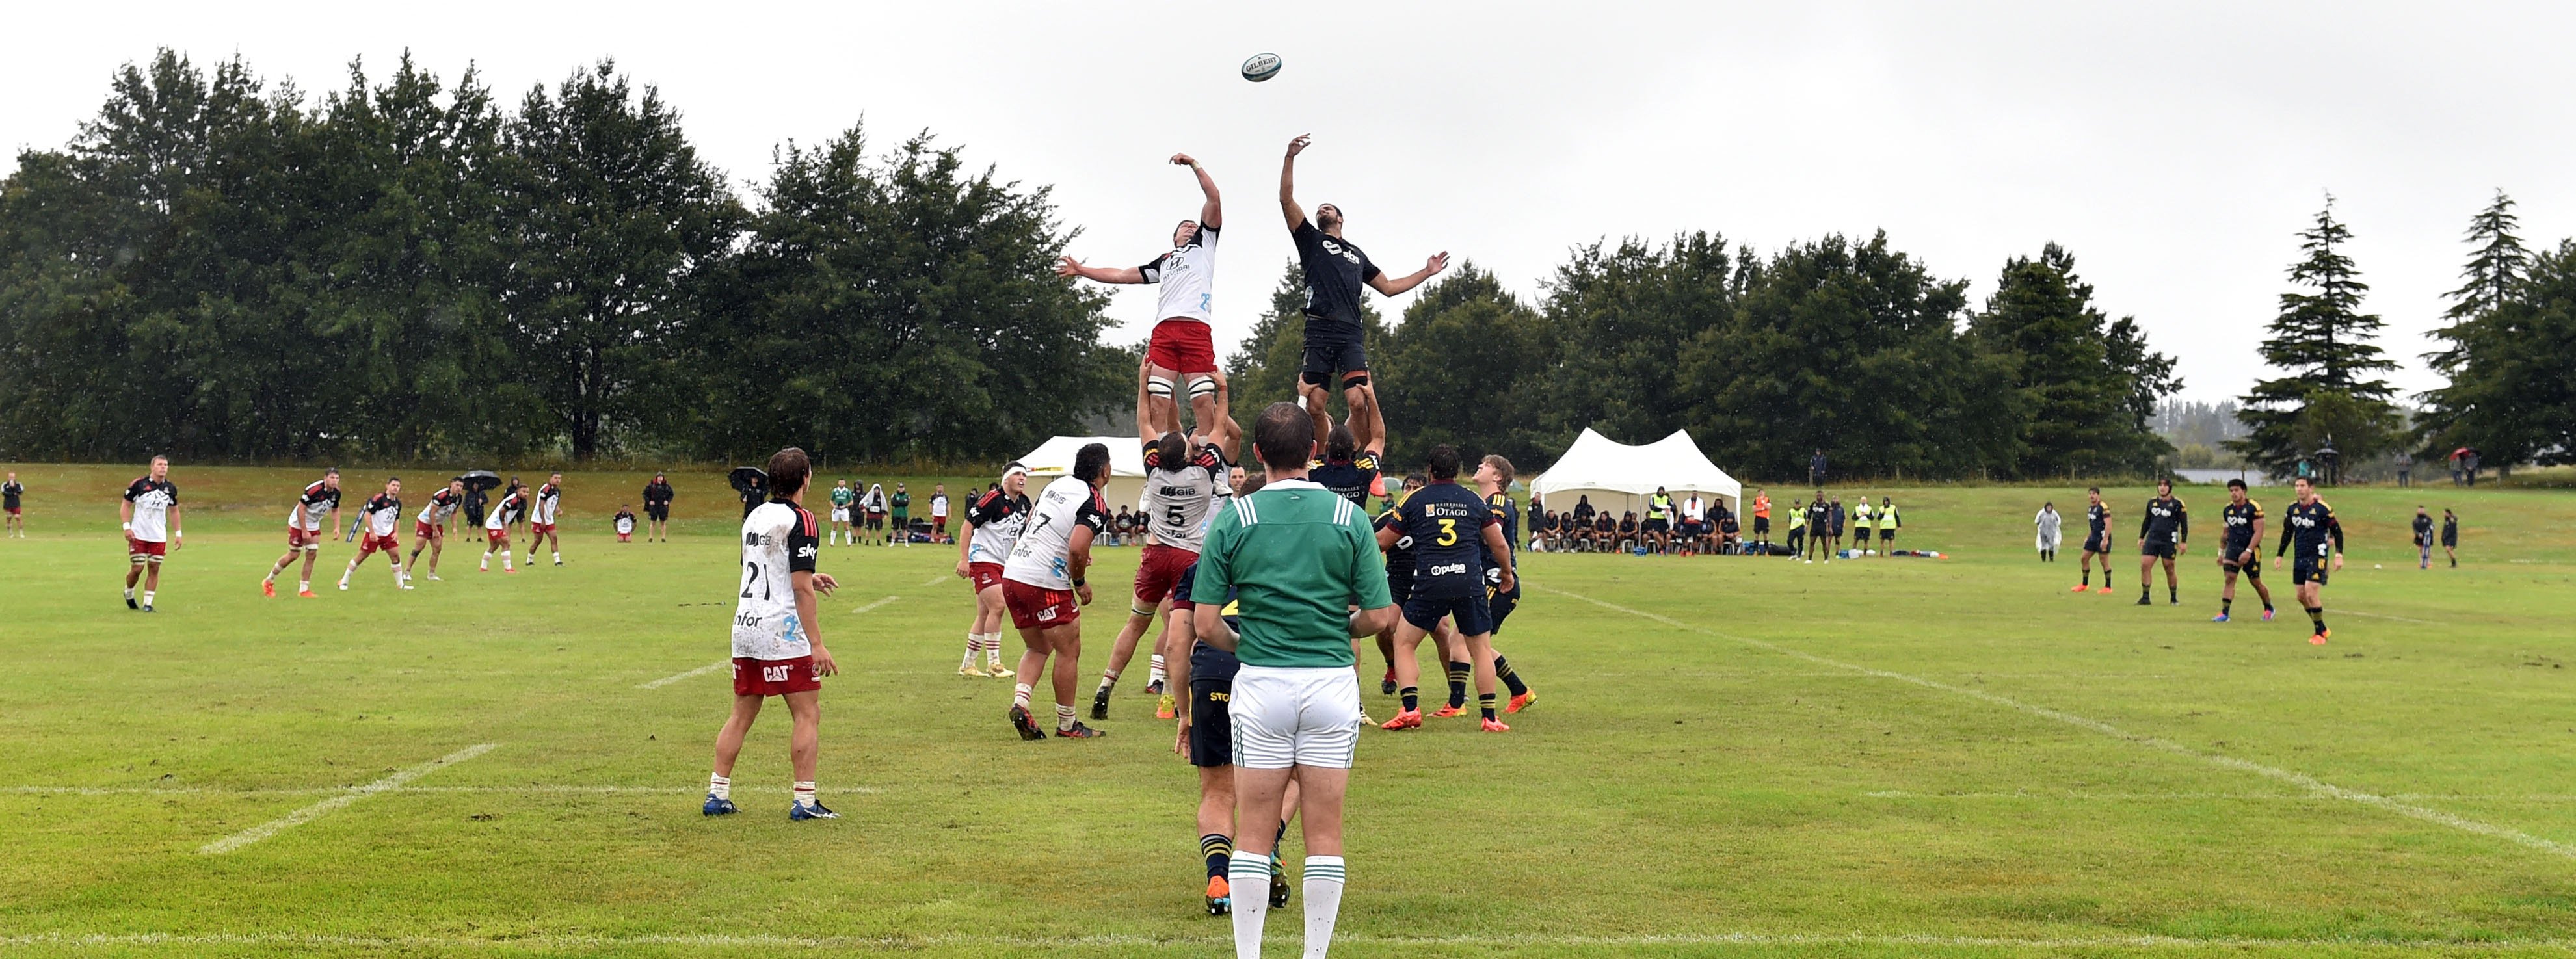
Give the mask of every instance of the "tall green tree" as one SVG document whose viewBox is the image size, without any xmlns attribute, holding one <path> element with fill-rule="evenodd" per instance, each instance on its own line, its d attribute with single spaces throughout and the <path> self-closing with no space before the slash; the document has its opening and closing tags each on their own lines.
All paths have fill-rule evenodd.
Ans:
<svg viewBox="0 0 2576 959">
<path fill-rule="evenodd" d="M 2008 261 L 1984 310 L 1971 319 L 1969 330 L 1978 347 L 2010 367 L 2018 410 L 2018 458 L 2000 470 L 2021 477 L 2142 473 L 2172 448 L 2148 424 L 2160 398 L 2179 389 L 2171 358 L 2150 349 L 2133 318 L 2112 321 L 2094 304 L 2093 287 L 2077 276 L 2073 254 L 2052 242 L 2035 258 L 2015 257 Z"/>
<path fill-rule="evenodd" d="M 999 180 L 993 169 L 966 170 L 957 148 L 937 147 L 926 134 L 908 140 L 880 161 L 869 160 L 864 131 L 856 127 L 819 147 L 786 146 L 760 198 L 746 246 L 727 275 L 726 307 L 714 310 L 701 344 L 707 349 L 705 454 L 748 456 L 798 442 L 824 455 L 851 460 L 1005 458 L 1025 451 L 1053 434 L 1083 431 L 1092 417 L 1129 404 L 1140 354 L 1104 345 L 1106 298 L 1052 274 L 1053 259 L 1071 238 L 1055 221 L 1047 190 Z"/>
<path fill-rule="evenodd" d="M 2461 444 L 2479 449 L 2484 461 L 2502 466 L 2526 462 L 2549 464 L 2576 462 L 2576 239 L 2528 258 L 2507 295 L 2488 309 L 2443 331 L 2454 348 L 2436 356 L 2436 365 L 2450 377 L 2446 386 L 2426 394 L 2430 407 L 2421 430 L 2436 454 Z"/>
<path fill-rule="evenodd" d="M 1892 248 L 1883 232 L 1859 244 L 1840 236 L 1790 246 L 1769 260 L 1747 281 L 1732 322 L 1701 332 L 1679 362 L 1695 436 L 1723 467 L 1757 476 L 1801 476 L 1812 451 L 1825 450 L 1840 476 L 1969 476 L 2017 461 L 2016 402 L 2008 363 L 1974 349 L 1958 327 L 1965 309 L 1964 281 L 1936 279 L 1921 263 Z"/>
<path fill-rule="evenodd" d="M 1587 426 L 1625 442 L 1650 442 L 1686 425 L 1695 397 L 1680 376 L 1688 349 L 1704 334 L 1730 324 L 1749 277 L 1749 252 L 1734 248 L 1719 234 L 1702 231 L 1678 235 L 1659 245 L 1628 237 L 1614 246 L 1598 242 L 1576 248 L 1546 283 L 1543 303 L 1557 360 L 1546 377 L 1532 385 L 1544 444 L 1559 451 Z"/>
<path fill-rule="evenodd" d="M 2426 406 L 2415 425 L 2419 444 L 2428 455 L 2439 455 L 2459 445 L 2479 448 L 2490 462 L 2509 464 L 2523 461 L 2538 451 L 2533 441 L 2545 431 L 2524 416 L 2534 408 L 2508 386 L 2522 379 L 2518 365 L 2530 359 L 2533 331 L 2528 325 L 2538 313 L 2522 300 L 2532 260 L 2516 234 L 2518 223 L 2511 198 L 2499 189 L 2491 203 L 2473 217 L 2465 238 L 2473 250 L 2461 273 L 2463 285 L 2447 294 L 2453 304 L 2444 312 L 2445 325 L 2434 333 L 2448 345 L 2423 357 L 2448 380 L 2445 386 L 2422 394 Z"/>
<path fill-rule="evenodd" d="M 2330 195 L 2309 228 L 2299 233 L 2304 257 L 2287 271 L 2292 284 L 2312 292 L 2285 292 L 2260 352 L 2268 363 L 2288 375 L 2260 382 L 2241 399 L 2237 417 L 2249 427 L 2248 435 L 2227 444 L 2247 460 L 2277 476 L 2288 474 L 2300 459 L 2330 444 L 2347 463 L 2369 458 L 2395 447 L 2400 418 L 2389 399 L 2394 389 L 2378 375 L 2396 367 L 2371 340 L 2384 324 L 2379 316 L 2360 312 L 2368 288 L 2342 247 L 2352 239 L 2348 228 L 2333 217 Z"/>
<path fill-rule="evenodd" d="M 503 133 L 511 160 L 500 202 L 510 263 L 500 293 L 514 340 L 513 372 L 533 386 L 575 458 L 586 458 L 619 442 L 673 429 L 682 421 L 672 384 L 682 377 L 676 344 L 692 337 L 694 286 L 727 251 L 746 215 L 719 172 L 700 158 L 680 127 L 679 116 L 649 84 L 639 90 L 607 59 L 564 80 L 551 93 L 541 85 L 529 91 Z"/>
<path fill-rule="evenodd" d="M 1422 288 L 1376 356 L 1378 392 L 1393 440 L 1386 450 L 1400 465 L 1418 462 L 1432 444 L 1447 443 L 1469 456 L 1501 453 L 1518 466 L 1541 463 L 1556 454 L 1539 428 L 1541 382 L 1559 358 L 1545 318 L 1505 289 L 1494 275 L 1464 260 L 1452 273 Z"/>
</svg>

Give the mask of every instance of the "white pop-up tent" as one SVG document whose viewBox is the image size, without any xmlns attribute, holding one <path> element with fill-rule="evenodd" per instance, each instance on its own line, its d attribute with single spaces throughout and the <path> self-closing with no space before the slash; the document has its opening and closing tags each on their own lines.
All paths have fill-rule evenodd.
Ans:
<svg viewBox="0 0 2576 959">
<path fill-rule="evenodd" d="M 1660 486 L 1673 496 L 1677 505 L 1693 493 L 1723 501 L 1727 509 L 1740 514 L 1740 484 L 1703 455 L 1686 431 L 1678 431 L 1656 442 L 1640 446 L 1617 443 L 1587 427 L 1550 469 L 1530 482 L 1531 491 L 1552 511 L 1569 512 L 1585 497 L 1595 509 L 1618 514 L 1633 510 L 1645 519 L 1651 494 Z"/>
<path fill-rule="evenodd" d="M 1084 446 L 1095 442 L 1105 444 L 1110 451 L 1111 477 L 1101 490 L 1113 513 L 1122 504 L 1136 509 L 1141 501 L 1144 474 L 1142 444 L 1137 436 L 1105 436 L 1077 437 L 1055 436 L 1018 460 L 1031 472 L 1029 494 L 1034 498 L 1047 482 L 1071 473 L 1078 451 Z"/>
</svg>

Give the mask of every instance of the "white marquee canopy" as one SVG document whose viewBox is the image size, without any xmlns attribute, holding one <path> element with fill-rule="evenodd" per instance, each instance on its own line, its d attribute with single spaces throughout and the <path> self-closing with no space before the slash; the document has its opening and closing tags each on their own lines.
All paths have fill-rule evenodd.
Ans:
<svg viewBox="0 0 2576 959">
<path fill-rule="evenodd" d="M 1632 510 L 1645 518 L 1649 496 L 1660 486 L 1680 502 L 1693 493 L 1723 501 L 1727 509 L 1740 514 L 1740 484 L 1707 458 L 1684 430 L 1647 445 L 1620 444 L 1587 427 L 1549 470 L 1532 480 L 1529 487 L 1548 510 L 1571 511 L 1580 498 L 1588 498 L 1593 508 L 1617 514 Z"/>
<path fill-rule="evenodd" d="M 1101 493 L 1113 512 L 1121 503 L 1133 506 L 1141 501 L 1144 474 L 1142 444 L 1137 436 L 1128 436 L 1052 437 L 1018 460 L 1031 472 L 1029 493 L 1033 498 L 1046 483 L 1071 472 L 1078 452 L 1083 446 L 1096 442 L 1106 445 L 1110 452 L 1111 476 Z"/>
</svg>

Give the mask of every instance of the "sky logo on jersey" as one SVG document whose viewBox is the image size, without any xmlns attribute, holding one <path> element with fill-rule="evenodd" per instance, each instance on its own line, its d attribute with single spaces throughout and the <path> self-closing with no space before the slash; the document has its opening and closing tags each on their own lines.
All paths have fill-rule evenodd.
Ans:
<svg viewBox="0 0 2576 959">
<path fill-rule="evenodd" d="M 798 558 L 811 558 L 816 556 L 817 552 L 816 548 L 813 544 L 809 543 L 799 548 L 796 554 Z"/>
</svg>

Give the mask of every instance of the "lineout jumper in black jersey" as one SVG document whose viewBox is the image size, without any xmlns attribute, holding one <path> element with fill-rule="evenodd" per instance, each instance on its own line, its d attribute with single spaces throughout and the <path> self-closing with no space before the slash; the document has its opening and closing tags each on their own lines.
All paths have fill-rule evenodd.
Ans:
<svg viewBox="0 0 2576 959">
<path fill-rule="evenodd" d="M 1381 274 L 1364 252 L 1346 240 L 1325 233 L 1310 220 L 1302 220 L 1292 232 L 1307 286 L 1307 300 L 1304 309 L 1307 319 L 1306 334 L 1312 338 L 1323 324 L 1338 324 L 1323 328 L 1327 333 L 1356 337 L 1361 327 L 1364 284 Z"/>
<path fill-rule="evenodd" d="M 2141 523 L 2139 535 L 2151 545 L 2168 545 L 2188 541 L 2188 515 L 2186 505 L 2177 497 L 2166 496 L 2150 499 Z"/>
</svg>

